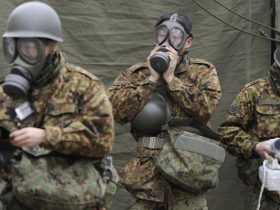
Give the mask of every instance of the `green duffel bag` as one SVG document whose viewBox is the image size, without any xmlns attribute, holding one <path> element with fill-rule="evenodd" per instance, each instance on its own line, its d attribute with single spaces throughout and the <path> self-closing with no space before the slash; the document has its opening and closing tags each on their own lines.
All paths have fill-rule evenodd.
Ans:
<svg viewBox="0 0 280 210">
<path fill-rule="evenodd" d="M 13 161 L 12 176 L 13 195 L 21 202 L 28 207 L 35 210 L 90 210 L 102 204 L 104 196 L 108 193 L 107 182 L 96 166 L 97 162 L 91 158 L 71 157 L 63 155 L 56 155 L 50 154 L 38 157 L 35 157 L 23 151 L 20 160 Z M 112 185 L 109 185 L 110 191 Z"/>
<path fill-rule="evenodd" d="M 218 184 L 218 171 L 225 158 L 225 150 L 218 141 L 180 129 L 176 128 L 168 128 L 169 138 L 159 154 L 155 159 L 155 164 L 157 168 L 168 181 L 178 187 L 189 192 L 198 193 L 206 192 L 208 190 L 216 188 Z"/>
</svg>

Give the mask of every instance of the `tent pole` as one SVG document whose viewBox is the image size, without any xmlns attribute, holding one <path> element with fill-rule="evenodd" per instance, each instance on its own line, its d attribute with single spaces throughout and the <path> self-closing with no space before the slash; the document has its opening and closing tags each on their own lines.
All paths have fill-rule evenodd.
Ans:
<svg viewBox="0 0 280 210">
<path fill-rule="evenodd" d="M 279 19 L 279 11 L 280 10 L 276 11 L 276 3 L 279 7 L 280 5 L 276 0 L 270 0 L 271 16 L 271 27 L 275 28 L 275 26 L 278 30 L 279 26 L 279 20 L 276 19 L 277 18 Z M 270 43 L 271 47 L 270 60 L 271 65 L 274 61 L 273 55 L 275 50 L 276 50 L 276 43 L 272 41 Z M 277 37 L 276 36 L 275 32 L 271 30 L 271 37 L 273 38 Z M 276 24 L 277 22 L 277 26 Z"/>
<path fill-rule="evenodd" d="M 251 38 L 252 40 L 251 36 L 247 36 L 247 40 L 246 57 L 246 82 L 250 82 L 251 80 Z M 246 1 L 248 2 L 248 16 L 251 20 L 252 13 L 251 8 L 251 0 Z M 248 23 L 248 31 L 251 32 L 252 30 L 252 24 L 250 20 Z"/>
</svg>

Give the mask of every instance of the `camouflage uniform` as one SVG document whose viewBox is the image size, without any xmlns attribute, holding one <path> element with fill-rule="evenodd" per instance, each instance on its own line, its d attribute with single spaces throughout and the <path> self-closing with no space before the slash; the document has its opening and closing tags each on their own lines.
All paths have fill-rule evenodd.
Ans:
<svg viewBox="0 0 280 210">
<path fill-rule="evenodd" d="M 41 146 L 59 153 L 91 157 L 94 158 L 100 158 L 112 150 L 114 131 L 112 109 L 104 88 L 102 82 L 93 75 L 86 71 L 76 66 L 67 63 L 64 56 L 61 54 L 60 64 L 58 66 L 58 74 L 53 77 L 51 81 L 41 87 L 34 88 L 29 99 L 35 109 L 36 113 L 31 125 L 34 126 L 38 125 L 46 130 L 46 140 Z M 0 92 L 0 126 L 6 129 L 10 132 L 17 130 L 17 126 L 10 117 L 10 108 L 14 108 L 17 103 L 6 96 L 1 87 Z"/>
<path fill-rule="evenodd" d="M 167 96 L 172 108 L 172 117 L 184 117 L 189 116 L 197 118 L 203 122 L 207 123 L 216 107 L 221 97 L 221 91 L 215 67 L 210 63 L 201 59 L 189 59 L 186 52 L 185 52 L 175 70 L 175 77 L 170 83 L 166 85 L 167 92 Z M 153 206 L 165 206 L 168 200 L 170 205 L 168 209 L 197 209 L 207 209 L 206 201 L 203 194 L 194 196 L 187 192 L 182 191 L 174 187 L 169 185 L 166 181 L 156 169 L 153 162 L 153 157 L 158 154 L 160 150 L 156 149 L 149 149 L 142 147 L 136 147 L 136 156 L 130 159 L 123 170 L 122 178 L 122 182 L 130 193 L 137 199 L 132 209 L 153 209 Z M 150 74 L 146 63 L 141 63 L 132 66 L 118 77 L 109 91 L 109 96 L 112 103 L 115 120 L 123 124 L 131 121 L 137 113 L 142 110 L 150 95 L 157 87 L 157 84 L 150 82 L 149 79 Z M 136 141 L 145 134 L 132 129 L 131 131 Z M 160 133 L 157 137 L 164 137 L 165 133 Z"/>
<path fill-rule="evenodd" d="M 225 120 L 219 127 L 219 131 L 223 136 L 223 142 L 228 145 L 228 151 L 233 155 L 238 156 L 237 162 L 238 174 L 241 180 L 247 185 L 253 188 L 253 205 L 252 209 L 256 209 L 258 200 L 258 195 L 260 191 L 260 183 L 258 175 L 258 168 L 262 163 L 263 160 L 256 154 L 252 150 L 255 143 L 259 142 L 280 136 L 280 132 L 279 128 L 280 124 L 279 120 L 280 114 L 280 97 L 277 95 L 268 79 L 258 79 L 244 86 L 231 105 Z M 265 191 L 261 205 L 263 210 L 276 210 L 280 209 L 280 193 Z"/>
</svg>

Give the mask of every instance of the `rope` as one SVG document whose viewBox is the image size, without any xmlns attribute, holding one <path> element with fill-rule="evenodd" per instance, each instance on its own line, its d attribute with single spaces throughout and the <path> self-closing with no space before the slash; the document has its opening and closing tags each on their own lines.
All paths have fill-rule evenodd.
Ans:
<svg viewBox="0 0 280 210">
<path fill-rule="evenodd" d="M 267 40 L 271 41 L 280 42 L 280 40 L 268 37 L 266 35 L 262 36 L 255 33 L 252 33 L 239 28 L 225 21 L 212 13 L 208 10 L 200 3 L 196 0 L 193 0 L 200 8 L 206 12 L 211 16 L 228 26 L 243 33 L 253 36 Z"/>
<path fill-rule="evenodd" d="M 214 0 L 215 2 L 227 10 L 241 18 L 242 18 L 258 25 L 262 26 L 266 28 L 274 31 L 278 33 L 280 33 L 280 31 L 279 31 L 276 29 L 269 26 L 263 24 L 259 22 L 252 19 L 246 17 L 239 14 L 233 10 L 227 7 L 223 4 L 217 0 Z"/>
<path fill-rule="evenodd" d="M 264 169 L 263 173 L 263 177 L 261 189 L 258 200 L 258 205 L 256 210 L 259 210 L 261 205 L 261 199 L 263 194 L 265 182 L 266 182 L 266 168 L 267 160 L 264 160 L 263 163 L 263 171 Z"/>
</svg>

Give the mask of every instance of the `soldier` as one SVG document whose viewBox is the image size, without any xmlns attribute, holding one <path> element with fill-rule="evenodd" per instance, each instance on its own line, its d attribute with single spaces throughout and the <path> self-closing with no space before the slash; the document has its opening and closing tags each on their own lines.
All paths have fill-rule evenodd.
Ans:
<svg viewBox="0 0 280 210">
<path fill-rule="evenodd" d="M 189 18 L 183 14 L 169 13 L 161 16 L 155 26 L 155 41 L 156 45 L 147 58 L 147 62 L 134 65 L 120 75 L 109 90 L 109 96 L 112 103 L 115 120 L 123 124 L 131 121 L 131 133 L 137 142 L 136 155 L 127 162 L 122 174 L 122 183 L 136 200 L 130 209 L 137 210 L 163 210 L 172 209 L 176 210 L 207 209 L 207 206 L 204 194 L 194 194 L 180 189 L 168 183 L 155 167 L 153 160 L 160 152 L 165 142 L 165 134 L 161 128 L 167 120 L 173 117 L 190 117 L 195 118 L 204 123 L 208 122 L 220 99 L 221 95 L 221 91 L 215 67 L 207 61 L 200 59 L 195 59 L 188 57 L 188 50 L 192 43 L 192 24 Z"/>
<path fill-rule="evenodd" d="M 4 55 L 11 68 L 0 89 L 0 123 L 2 143 L 6 139 L 17 149 L 10 164 L 8 155 L 2 150 L 1 166 L 5 164 L 5 169 L 12 167 L 12 176 L 8 173 L 4 178 L 7 183 L 6 187 L 1 194 L 1 200 L 7 210 L 27 209 L 46 210 L 63 208 L 48 207 L 57 204 L 46 201 L 52 196 L 64 196 L 67 191 L 78 192 L 71 184 L 76 180 L 82 179 L 79 184 L 83 187 L 92 186 L 100 186 L 103 182 L 99 178 L 97 184 L 92 176 L 82 177 L 83 172 L 94 168 L 93 162 L 100 163 L 101 158 L 112 150 L 114 132 L 112 108 L 101 81 L 95 76 L 83 69 L 68 63 L 66 57 L 58 48 L 58 42 L 63 42 L 61 23 L 59 17 L 53 8 L 44 3 L 36 2 L 29 2 L 20 5 L 13 10 L 9 17 L 6 30 L 3 36 L 3 43 Z M 87 210 L 106 209 L 106 205 L 103 201 L 103 190 L 100 197 L 94 197 L 89 190 L 86 195 L 88 204 Z M 40 167 L 43 169 L 46 164 L 48 167 L 45 172 L 52 171 L 46 179 L 40 182 L 35 180 L 33 188 L 29 190 L 31 182 L 24 177 L 29 172 L 39 179 L 46 174 L 40 173 Z M 81 160 L 90 162 L 90 168 L 76 168 L 73 172 L 75 177 L 67 179 L 68 171 Z M 44 194 L 53 184 L 47 181 L 53 178 L 56 185 L 62 184 L 61 191 L 55 192 L 51 195 Z M 68 209 L 77 209 L 75 205 L 71 203 L 71 198 L 65 198 L 69 200 Z M 36 196 L 41 202 L 45 199 L 45 204 L 35 202 Z M 29 161 L 30 164 L 23 165 L 23 161 Z M 90 199 L 94 200 L 97 204 L 92 205 Z M 62 171 L 57 167 L 63 163 Z M 74 193 L 73 200 L 80 195 Z M 61 206 L 64 201 L 57 199 Z M 3 143 L 1 149 L 5 148 Z M 32 194 L 32 198 L 27 197 Z"/>
<path fill-rule="evenodd" d="M 249 186 L 252 192 L 252 205 L 250 209 L 255 209 L 260 205 L 262 210 L 279 210 L 280 194 L 279 192 L 265 190 L 260 203 L 259 196 L 261 186 L 258 169 L 262 164 L 264 159 L 268 160 L 272 158 L 274 153 L 270 146 L 270 139 L 280 136 L 280 132 L 279 128 L 280 124 L 279 119 L 280 91 L 280 59 L 280 53 L 279 48 L 275 51 L 274 56 L 275 62 L 268 71 L 268 77 L 266 78 L 258 79 L 249 83 L 244 86 L 234 100 L 229 109 L 225 121 L 220 125 L 219 130 L 220 134 L 223 136 L 222 140 L 228 147 L 228 151 L 233 155 L 238 156 L 236 165 L 238 170 L 239 177 L 245 185 Z"/>
</svg>

